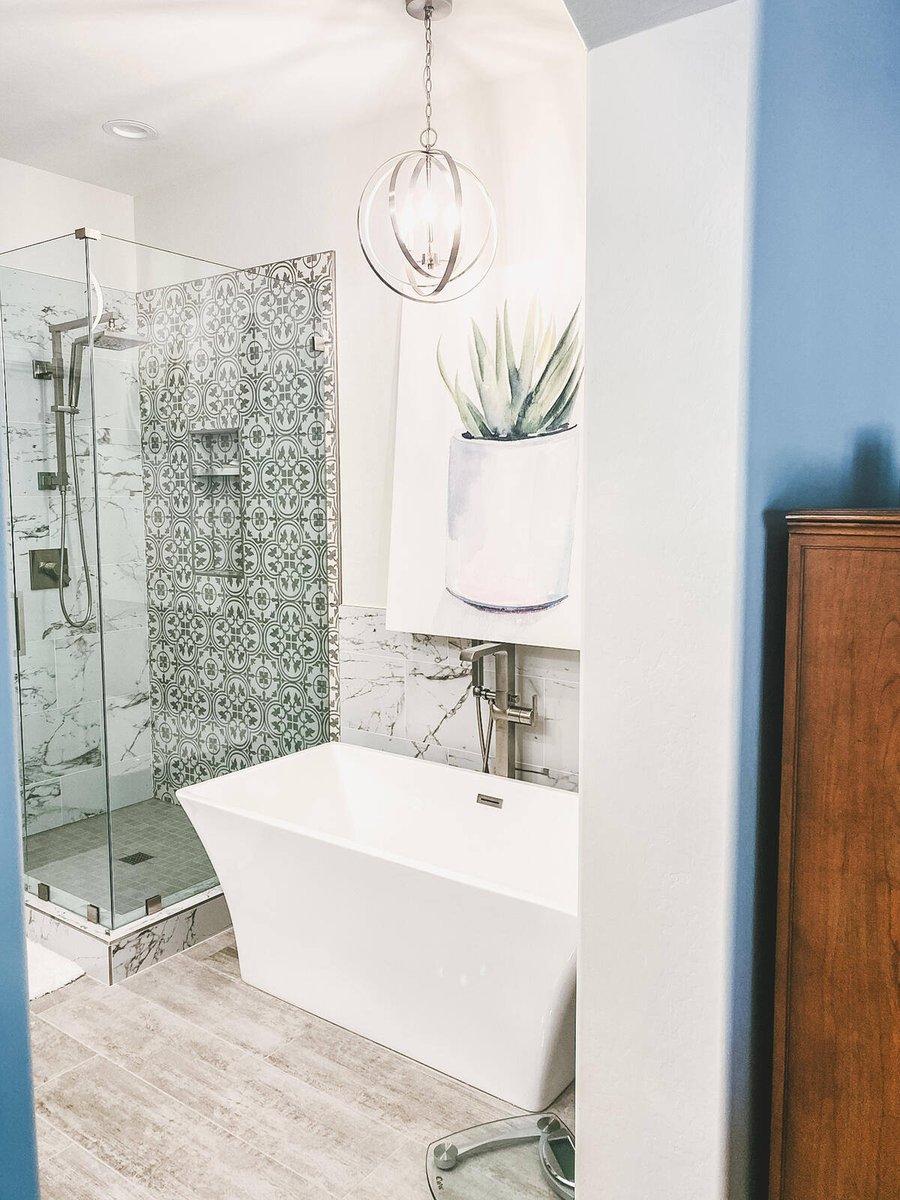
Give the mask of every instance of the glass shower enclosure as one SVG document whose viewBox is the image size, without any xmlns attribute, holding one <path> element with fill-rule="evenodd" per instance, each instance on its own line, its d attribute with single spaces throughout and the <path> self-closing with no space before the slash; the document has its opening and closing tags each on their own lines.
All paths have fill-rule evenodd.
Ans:
<svg viewBox="0 0 900 1200">
<path fill-rule="evenodd" d="M 0 319 L 7 485 L 6 546 L 14 595 L 21 790 L 26 891 L 112 930 L 216 886 L 211 864 L 174 794 L 180 786 L 328 740 L 334 730 L 337 565 L 333 291 L 333 255 L 324 254 L 241 271 L 83 230 L 0 256 Z"/>
</svg>

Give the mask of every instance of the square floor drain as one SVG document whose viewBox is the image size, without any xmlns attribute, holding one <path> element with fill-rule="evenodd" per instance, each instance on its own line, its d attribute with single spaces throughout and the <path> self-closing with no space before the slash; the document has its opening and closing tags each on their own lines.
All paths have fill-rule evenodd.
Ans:
<svg viewBox="0 0 900 1200">
<path fill-rule="evenodd" d="M 121 858 L 118 860 L 129 865 L 136 865 L 151 860 L 154 856 L 151 855 L 144 852 L 137 852 Z"/>
</svg>

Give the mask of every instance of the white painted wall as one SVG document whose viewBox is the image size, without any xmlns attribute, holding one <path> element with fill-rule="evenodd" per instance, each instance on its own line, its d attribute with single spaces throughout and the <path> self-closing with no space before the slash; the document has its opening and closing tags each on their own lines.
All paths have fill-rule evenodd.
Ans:
<svg viewBox="0 0 900 1200">
<path fill-rule="evenodd" d="M 582 863 L 578 1093 L 579 1189 L 592 1200 L 711 1200 L 724 1196 L 729 1030 L 740 590 L 746 202 L 755 21 L 752 0 L 736 2 L 594 50 L 589 57 L 588 185 L 587 590 L 583 652 Z"/>
<path fill-rule="evenodd" d="M 332 248 L 337 256 L 338 348 L 344 602 L 363 607 L 385 607 L 386 594 L 401 301 L 375 279 L 362 257 L 356 234 L 356 202 L 369 176 L 382 161 L 417 144 L 420 121 L 417 93 L 412 89 L 409 108 L 377 124 L 347 128 L 321 141 L 291 145 L 278 152 L 193 176 L 136 197 L 136 225 L 138 240 L 240 266 Z M 443 96 L 437 77 L 435 122 L 442 144 L 481 175 L 495 199 L 501 233 L 500 261 L 551 253 L 582 257 L 584 232 L 584 54 L 577 48 L 571 61 L 544 72 L 534 72 L 455 96 Z"/>
<path fill-rule="evenodd" d="M 131 196 L 0 158 L 0 252 L 69 233 L 80 227 L 92 227 L 117 237 L 134 238 L 134 202 Z"/>
</svg>

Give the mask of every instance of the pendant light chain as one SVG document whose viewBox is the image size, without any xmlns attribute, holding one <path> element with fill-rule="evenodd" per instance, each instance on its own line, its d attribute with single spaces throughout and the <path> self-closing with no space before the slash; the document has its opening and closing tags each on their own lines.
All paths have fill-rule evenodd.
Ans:
<svg viewBox="0 0 900 1200">
<path fill-rule="evenodd" d="M 432 21 L 433 7 L 429 4 L 425 10 L 425 63 L 423 75 L 425 98 L 425 116 L 426 126 L 420 136 L 420 142 L 426 151 L 433 149 L 437 140 L 437 133 L 432 126 L 432 60 L 433 52 L 432 29 Z"/>
</svg>

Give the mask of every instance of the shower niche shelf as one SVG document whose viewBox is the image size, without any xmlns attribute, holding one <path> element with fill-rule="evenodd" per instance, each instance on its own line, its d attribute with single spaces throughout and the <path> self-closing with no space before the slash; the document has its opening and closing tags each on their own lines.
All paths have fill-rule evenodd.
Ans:
<svg viewBox="0 0 900 1200">
<path fill-rule="evenodd" d="M 232 578 L 242 578 L 244 567 L 243 527 L 243 496 L 241 486 L 241 463 L 240 430 L 237 426 L 222 427 L 201 427 L 190 430 L 191 461 L 190 466 L 193 506 L 193 567 L 196 575 Z"/>
</svg>

